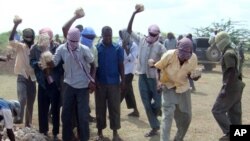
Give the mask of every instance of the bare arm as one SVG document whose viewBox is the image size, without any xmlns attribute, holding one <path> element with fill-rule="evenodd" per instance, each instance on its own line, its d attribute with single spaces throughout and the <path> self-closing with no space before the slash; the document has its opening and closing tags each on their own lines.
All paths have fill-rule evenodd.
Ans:
<svg viewBox="0 0 250 141">
<path fill-rule="evenodd" d="M 127 31 L 130 35 L 132 32 L 132 26 L 134 18 L 137 13 L 141 12 L 141 10 L 140 9 L 136 9 L 133 13 L 128 24 Z"/>
<path fill-rule="evenodd" d="M 14 36 L 16 32 L 17 26 L 23 21 L 21 19 L 17 20 L 13 19 L 15 20 L 12 22 L 14 22 L 14 26 L 13 27 L 10 35 L 9 40 L 10 41 L 14 40 Z"/>
<path fill-rule="evenodd" d="M 65 39 L 67 36 L 67 34 L 71 26 L 75 21 L 76 20 L 82 17 L 84 17 L 84 13 L 83 10 L 84 9 L 77 9 L 75 12 L 74 16 L 68 21 L 66 22 L 62 28 L 63 34 Z M 79 11 L 82 12 L 83 12 L 83 13 L 78 13 Z"/>
</svg>

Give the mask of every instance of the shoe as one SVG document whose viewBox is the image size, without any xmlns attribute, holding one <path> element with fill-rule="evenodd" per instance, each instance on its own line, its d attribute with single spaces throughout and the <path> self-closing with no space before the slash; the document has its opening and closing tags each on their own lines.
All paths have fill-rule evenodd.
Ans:
<svg viewBox="0 0 250 141">
<path fill-rule="evenodd" d="M 139 112 L 137 111 L 135 111 L 127 115 L 130 116 L 135 117 L 139 117 Z"/>
<path fill-rule="evenodd" d="M 118 134 L 114 136 L 113 137 L 112 141 L 122 141 L 122 140 Z"/>
<path fill-rule="evenodd" d="M 158 128 L 153 128 L 152 130 L 144 135 L 146 137 L 151 137 L 159 134 L 158 133 L 157 131 L 160 129 Z"/>
<path fill-rule="evenodd" d="M 89 122 L 96 122 L 96 118 L 91 116 L 90 114 L 89 116 Z"/>
<path fill-rule="evenodd" d="M 230 141 L 229 135 L 227 133 L 226 135 L 220 138 L 219 141 Z"/>
<path fill-rule="evenodd" d="M 102 135 L 98 135 L 95 139 L 95 141 L 104 141 L 104 136 Z"/>
<path fill-rule="evenodd" d="M 54 134 L 53 141 L 59 141 L 59 139 L 56 134 L 55 136 Z"/>
</svg>

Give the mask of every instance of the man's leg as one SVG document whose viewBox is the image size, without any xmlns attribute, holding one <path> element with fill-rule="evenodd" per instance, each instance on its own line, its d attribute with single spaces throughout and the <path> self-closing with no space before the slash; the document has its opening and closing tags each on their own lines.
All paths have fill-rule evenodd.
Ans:
<svg viewBox="0 0 250 141">
<path fill-rule="evenodd" d="M 24 113 L 27 101 L 27 93 L 26 84 L 26 80 L 22 75 L 18 75 L 17 78 L 17 93 L 18 101 L 20 102 L 21 108 L 20 117 L 21 117 L 20 121 L 17 122 L 22 123 L 23 123 L 24 117 Z"/>
<path fill-rule="evenodd" d="M 72 128 L 72 116 L 75 116 L 71 114 L 73 113 L 72 112 L 75 107 L 74 103 L 76 103 L 74 95 L 76 90 L 72 87 L 65 83 L 64 88 L 65 86 L 64 94 L 62 112 L 62 125 L 63 123 L 62 132 L 62 137 L 63 141 L 70 141 L 72 138 L 73 133 Z"/>
<path fill-rule="evenodd" d="M 31 126 L 32 122 L 33 112 L 33 108 L 36 96 L 36 85 L 35 81 L 33 81 L 30 79 L 28 79 L 27 82 L 27 103 L 25 117 L 25 125 L 29 127 Z"/>
<path fill-rule="evenodd" d="M 78 123 L 77 122 L 79 129 L 80 127 L 79 131 L 80 135 L 78 136 L 80 137 L 80 141 L 88 141 L 90 135 L 89 126 L 89 116 L 88 118 L 89 111 L 88 106 L 89 108 L 89 95 L 88 90 L 89 89 L 86 88 L 78 90 L 77 95 L 76 93 L 77 107 Z"/>
<path fill-rule="evenodd" d="M 192 117 L 191 108 L 191 97 L 189 89 L 188 91 L 179 95 L 177 95 L 179 103 L 177 104 L 176 109 L 174 115 L 174 116 L 176 123 L 177 129 L 178 129 L 176 134 L 175 139 L 174 141 L 183 141 L 183 140 L 191 122 L 191 115 Z"/>
</svg>

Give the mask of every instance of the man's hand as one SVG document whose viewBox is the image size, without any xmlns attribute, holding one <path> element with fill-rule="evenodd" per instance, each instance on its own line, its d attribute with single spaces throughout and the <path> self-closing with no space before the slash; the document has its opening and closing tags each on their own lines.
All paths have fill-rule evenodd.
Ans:
<svg viewBox="0 0 250 141">
<path fill-rule="evenodd" d="M 88 86 L 89 90 L 89 93 L 93 93 L 96 89 L 96 84 L 93 82 L 89 82 Z"/>
<path fill-rule="evenodd" d="M 76 9 L 74 15 L 75 13 L 75 18 L 77 19 L 81 18 L 85 16 L 84 10 L 80 7 L 81 8 L 78 8 Z"/>
<path fill-rule="evenodd" d="M 15 16 L 13 20 L 14 24 L 17 25 L 21 23 L 22 21 L 22 20 L 19 16 Z"/>
<path fill-rule="evenodd" d="M 144 5 L 142 4 L 136 4 L 134 13 L 136 14 L 137 13 L 144 11 Z"/>
</svg>

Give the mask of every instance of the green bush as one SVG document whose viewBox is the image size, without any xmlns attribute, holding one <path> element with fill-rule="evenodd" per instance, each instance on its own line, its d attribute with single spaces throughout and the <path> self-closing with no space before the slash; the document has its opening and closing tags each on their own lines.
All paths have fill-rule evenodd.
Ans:
<svg viewBox="0 0 250 141">
<path fill-rule="evenodd" d="M 1 33 L 0 36 L 0 54 L 4 49 L 5 51 L 8 41 L 8 40 L 10 33 L 8 32 L 3 32 L 5 33 Z"/>
</svg>

